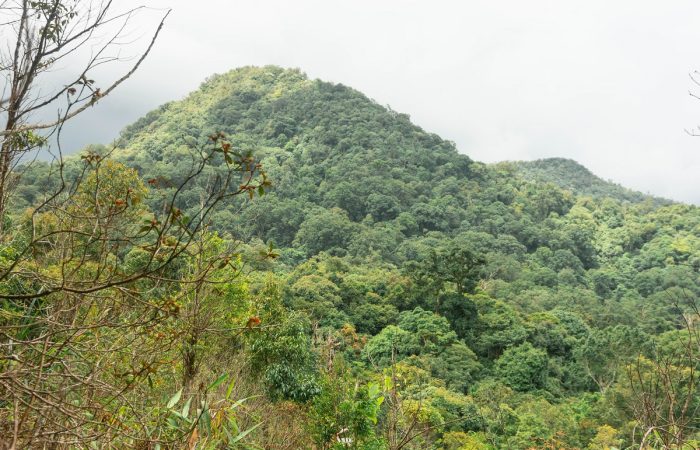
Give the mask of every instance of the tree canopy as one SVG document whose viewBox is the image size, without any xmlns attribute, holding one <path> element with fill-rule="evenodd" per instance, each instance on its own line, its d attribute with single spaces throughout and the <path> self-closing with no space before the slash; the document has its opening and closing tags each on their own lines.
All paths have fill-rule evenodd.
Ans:
<svg viewBox="0 0 700 450">
<path fill-rule="evenodd" d="M 81 208 L 116 207 L 128 197 L 133 213 L 162 211 L 163 198 L 175 198 L 172 211 L 196 221 L 206 194 L 219 185 L 231 161 L 265 170 L 233 203 L 226 197 L 198 231 L 214 235 L 232 249 L 216 275 L 222 279 L 205 291 L 144 286 L 143 291 L 163 302 L 161 310 L 196 311 L 200 304 L 219 312 L 203 325 L 174 323 L 159 333 L 177 333 L 178 326 L 189 330 L 188 339 L 169 356 L 195 351 L 199 378 L 234 372 L 238 383 L 228 393 L 251 399 L 240 423 L 257 427 L 248 437 L 262 447 L 283 438 L 299 447 L 340 448 L 342 441 L 363 449 L 378 448 L 620 448 L 640 444 L 643 436 L 641 413 L 630 406 L 639 399 L 639 380 L 662 379 L 658 361 L 692 337 L 697 312 L 692 303 L 700 293 L 700 209 L 657 199 L 604 182 L 573 162 L 559 159 L 529 163 L 482 164 L 457 151 L 454 144 L 413 124 L 408 116 L 380 105 L 350 87 L 307 78 L 301 71 L 268 66 L 243 68 L 211 77 L 185 99 L 165 104 L 123 130 L 104 169 L 111 187 L 80 201 Z M 36 204 L 50 165 L 38 162 L 24 170 L 8 222 L 21 225 L 26 209 Z M 218 148 L 196 179 L 187 179 L 190 150 L 211 142 L 213 135 Z M 150 263 L 141 244 L 109 255 L 128 271 Z M 683 359 L 670 364 L 694 405 L 698 395 L 687 383 L 691 362 Z M 178 392 L 180 381 L 153 373 L 155 393 Z M 7 293 L 31 289 L 33 280 L 16 277 L 1 287 Z M 187 259 L 168 269 L 169 280 L 188 273 L 197 262 Z M 689 418 L 687 441 L 697 440 L 698 417 Z M 3 266 L 18 246 L 19 238 L 0 253 Z M 57 219 L 46 217 L 41 224 L 49 230 Z M 167 303 L 176 292 L 186 292 L 175 304 Z M 236 278 L 225 278 L 228 269 L 235 269 Z M 126 228 L 131 216 L 122 216 Z"/>
</svg>

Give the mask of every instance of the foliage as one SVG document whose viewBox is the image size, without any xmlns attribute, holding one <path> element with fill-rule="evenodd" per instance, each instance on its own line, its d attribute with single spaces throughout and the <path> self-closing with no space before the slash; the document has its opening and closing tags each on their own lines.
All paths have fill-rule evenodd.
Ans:
<svg viewBox="0 0 700 450">
<path fill-rule="evenodd" d="M 547 353 L 534 347 L 528 342 L 517 347 L 513 347 L 506 350 L 503 354 L 496 362 L 496 374 L 500 376 L 504 381 L 508 385 L 514 389 L 522 392 L 535 391 L 542 388 L 546 385 L 546 378 L 548 374 L 549 364 Z"/>
<path fill-rule="evenodd" d="M 646 442 L 663 443 L 664 435 L 648 417 L 683 416 L 698 402 L 693 380 L 698 359 L 677 356 L 678 342 L 697 330 L 697 311 L 681 299 L 700 296 L 700 209 L 659 200 L 603 182 L 575 163 L 563 160 L 485 165 L 457 152 L 453 144 L 415 126 L 407 116 L 381 106 L 349 87 L 306 78 L 299 70 L 246 67 L 212 77 L 184 100 L 165 104 L 124 130 L 110 159 L 95 160 L 105 149 L 92 148 L 90 160 L 68 160 L 66 171 L 83 185 L 67 208 L 36 216 L 36 229 L 48 235 L 65 224 L 82 232 L 90 228 L 77 214 L 113 218 L 100 236 L 118 237 L 130 232 L 141 239 L 156 236 L 169 223 L 156 255 L 174 249 L 167 239 L 196 225 L 202 203 L 232 167 L 265 171 L 247 186 L 231 182 L 238 201 L 225 196 L 198 229 L 192 250 L 156 269 L 157 274 L 80 302 L 79 317 L 92 319 L 106 313 L 113 320 L 159 319 L 136 328 L 122 348 L 120 331 L 100 332 L 99 344 L 116 343 L 108 361 L 126 377 L 130 397 L 147 410 L 147 426 L 156 426 L 162 411 L 145 407 L 149 399 L 166 397 L 179 389 L 202 410 L 224 399 L 221 389 L 202 395 L 203 380 L 228 372 L 236 382 L 231 398 L 247 398 L 234 412 L 239 432 L 260 424 L 245 439 L 267 448 L 284 440 L 293 448 L 556 448 L 624 448 L 641 444 L 640 430 L 651 430 Z M 17 169 L 25 175 L 17 186 L 14 208 L 5 220 L 15 231 L 0 249 L 0 268 L 16 270 L 2 281 L 2 322 L 24 318 L 13 337 L 18 342 L 41 334 L 48 324 L 32 320 L 81 298 L 64 294 L 53 281 L 67 273 L 70 284 L 140 273 L 156 264 L 149 242 L 135 239 L 102 254 L 91 241 L 74 236 L 89 264 L 78 269 L 63 263 L 53 241 L 30 241 L 29 209 L 41 201 L 40 189 L 53 185 L 49 165 L 38 164 Z M 188 177 L 193 148 L 215 148 L 195 178 Z M 28 304 L 11 296 L 38 292 L 53 286 L 52 295 Z M 85 354 L 99 336 L 85 332 L 72 348 Z M 683 419 L 685 443 L 699 439 L 695 421 Z M 181 440 L 193 424 L 177 405 Z M 133 428 L 135 420 L 110 405 L 100 406 Z M 194 283 L 207 261 L 218 262 L 207 274 L 208 286 Z M 62 348 L 52 361 L 72 362 L 70 352 Z M 2 359 L 2 373 L 16 370 L 17 361 Z M 670 408 L 667 393 L 672 385 L 679 397 Z M 14 405 L 0 406 L 5 421 Z M 96 163 L 107 177 L 93 177 Z M 190 360 L 197 369 L 184 378 Z"/>
</svg>

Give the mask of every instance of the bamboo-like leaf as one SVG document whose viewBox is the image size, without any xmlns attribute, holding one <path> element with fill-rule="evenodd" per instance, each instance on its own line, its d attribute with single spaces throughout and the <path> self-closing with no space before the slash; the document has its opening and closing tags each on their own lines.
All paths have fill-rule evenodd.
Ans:
<svg viewBox="0 0 700 450">
<path fill-rule="evenodd" d="M 207 390 L 210 390 L 215 388 L 228 378 L 228 374 L 224 374 L 217 378 L 213 383 L 208 386 Z"/>
<path fill-rule="evenodd" d="M 228 400 L 230 397 L 235 386 L 235 379 L 236 378 L 232 379 L 227 389 L 226 394 L 226 399 Z"/>
<path fill-rule="evenodd" d="M 181 414 L 186 420 L 188 417 L 189 411 L 192 400 L 192 398 L 189 398 L 183 407 L 181 413 Z"/>
<path fill-rule="evenodd" d="M 211 432 L 211 417 L 209 413 L 209 410 L 206 410 L 202 412 L 200 421 L 200 425 L 205 432 L 209 433 Z"/>
<path fill-rule="evenodd" d="M 171 408 L 176 404 L 177 404 L 181 397 L 182 393 L 182 389 L 181 389 L 169 400 L 166 406 L 167 408 Z"/>
<path fill-rule="evenodd" d="M 233 440 L 228 443 L 230 444 L 234 444 L 242 440 L 243 439 L 249 434 L 261 425 L 262 425 L 262 422 L 261 422 L 246 430 L 240 433 L 236 436 L 235 436 Z"/>
<path fill-rule="evenodd" d="M 240 399 L 235 402 L 231 405 L 230 409 L 235 409 L 245 402 L 246 401 L 252 398 L 255 398 L 261 396 L 259 395 L 254 395 L 252 396 Z"/>
</svg>

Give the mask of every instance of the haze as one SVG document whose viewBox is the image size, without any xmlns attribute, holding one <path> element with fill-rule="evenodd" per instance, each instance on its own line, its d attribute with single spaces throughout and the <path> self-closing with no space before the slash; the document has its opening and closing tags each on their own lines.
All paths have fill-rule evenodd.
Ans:
<svg viewBox="0 0 700 450">
<path fill-rule="evenodd" d="M 91 112 L 74 121 L 66 131 L 65 147 L 75 149 L 90 143 L 106 143 L 117 137 L 119 130 L 162 103 L 181 98 L 198 87 L 205 77 L 241 66 L 273 64 L 300 68 L 313 78 L 342 83 L 362 91 L 379 103 L 409 114 L 417 125 L 455 142 L 460 151 L 479 161 L 526 160 L 557 156 L 575 159 L 598 175 L 634 189 L 677 200 L 700 204 L 700 139 L 683 132 L 700 124 L 700 103 L 687 93 L 694 88 L 688 74 L 700 66 L 700 3 L 688 1 L 668 3 L 629 1 L 428 2 L 410 1 L 222 1 L 154 0 L 136 23 L 144 40 L 164 8 L 173 8 L 154 50 L 137 74 Z M 140 2 L 121 0 L 116 5 L 120 9 Z"/>
</svg>

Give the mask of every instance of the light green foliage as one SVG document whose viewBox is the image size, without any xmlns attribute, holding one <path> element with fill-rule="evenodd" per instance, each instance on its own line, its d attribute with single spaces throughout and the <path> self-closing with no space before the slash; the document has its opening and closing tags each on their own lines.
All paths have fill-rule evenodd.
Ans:
<svg viewBox="0 0 700 450">
<path fill-rule="evenodd" d="M 344 319 L 336 319 L 336 309 L 340 306 L 341 300 L 339 288 L 333 282 L 318 275 L 305 275 L 289 286 L 287 295 L 289 299 L 288 303 L 293 309 L 307 312 L 313 319 L 322 321 L 325 323 L 335 323 L 336 326 L 342 325 Z"/>
<path fill-rule="evenodd" d="M 492 450 L 494 447 L 490 445 L 486 437 L 483 433 L 448 432 L 450 433 L 445 433 L 443 440 L 443 444 L 447 450 Z"/>
<path fill-rule="evenodd" d="M 259 373 L 267 386 L 269 395 L 273 399 L 281 399 L 305 402 L 317 395 L 319 391 L 315 361 L 316 355 L 312 352 L 309 331 L 309 324 L 303 318 L 293 314 L 283 317 L 278 316 L 273 319 L 276 326 L 271 331 L 252 334 L 248 339 L 251 353 L 251 366 L 253 370 Z"/>
<path fill-rule="evenodd" d="M 463 342 L 459 341 L 456 334 L 450 329 L 449 322 L 443 317 L 417 307 L 415 310 L 402 312 L 399 317 L 398 326 L 391 325 L 369 340 L 363 352 L 369 362 L 384 367 L 409 357 L 408 363 L 424 368 L 435 377 L 441 379 L 451 388 L 458 392 L 468 390 L 481 369 L 475 355 Z"/>
<path fill-rule="evenodd" d="M 320 448 L 339 449 L 349 448 L 361 450 L 370 450 L 387 448 L 376 434 L 375 429 L 384 397 L 378 384 L 370 383 L 361 387 L 355 386 L 353 389 L 346 379 L 334 379 L 329 377 L 323 382 L 320 394 L 315 397 L 311 406 L 308 427 L 315 442 Z"/>
<path fill-rule="evenodd" d="M 273 405 L 294 405 L 295 417 L 308 425 L 301 443 L 313 441 L 321 448 L 337 445 L 337 434 L 346 427 L 357 448 L 382 448 L 391 413 L 371 384 L 395 370 L 406 405 L 403 423 L 410 423 L 412 411 L 421 417 L 414 429 L 420 434 L 405 448 L 625 448 L 637 423 L 628 407 L 635 395 L 625 383 L 627 367 L 641 355 L 651 358 L 672 354 L 683 314 L 693 316 L 688 304 L 674 301 L 700 296 L 700 210 L 633 192 L 604 181 L 570 160 L 555 159 L 524 163 L 481 164 L 456 151 L 455 145 L 412 124 L 409 117 L 381 106 L 349 87 L 309 79 L 300 71 L 270 67 L 244 68 L 212 77 L 186 99 L 164 105 L 123 130 L 115 155 L 121 163 L 136 170 L 114 184 L 101 203 L 120 201 L 123 183 L 158 178 L 154 193 L 167 193 L 187 174 L 188 140 L 203 141 L 216 130 L 226 132 L 235 148 L 258 155 L 274 185 L 264 196 L 214 213 L 211 226 L 225 240 L 243 239 L 239 264 L 250 272 L 251 287 L 230 294 L 237 306 L 222 316 L 245 331 L 227 334 L 230 352 L 245 355 L 245 369 Z M 22 211 L 37 202 L 50 182 L 47 165 L 40 163 L 23 169 L 14 214 L 5 222 L 22 224 Z M 204 181 L 186 185 L 178 206 L 188 215 L 211 186 Z M 143 268 L 146 252 L 139 247 L 119 254 L 126 272 Z M 252 257 L 275 244 L 276 263 Z M 206 168 L 203 180 L 214 180 L 223 156 Z M 262 287 L 263 271 L 275 273 L 275 289 Z M 156 210 L 161 195 L 145 196 L 141 203 Z M 0 265 L 17 249 L 3 242 Z M 25 287 L 13 279 L 0 288 L 19 291 Z M 262 325 L 248 329 L 245 321 L 258 317 Z M 329 369 L 342 363 L 342 378 Z"/>
<path fill-rule="evenodd" d="M 617 430 L 608 425 L 603 425 L 598 428 L 596 436 L 592 439 L 587 448 L 590 450 L 614 450 L 620 447 L 622 440 L 617 437 Z"/>
</svg>

